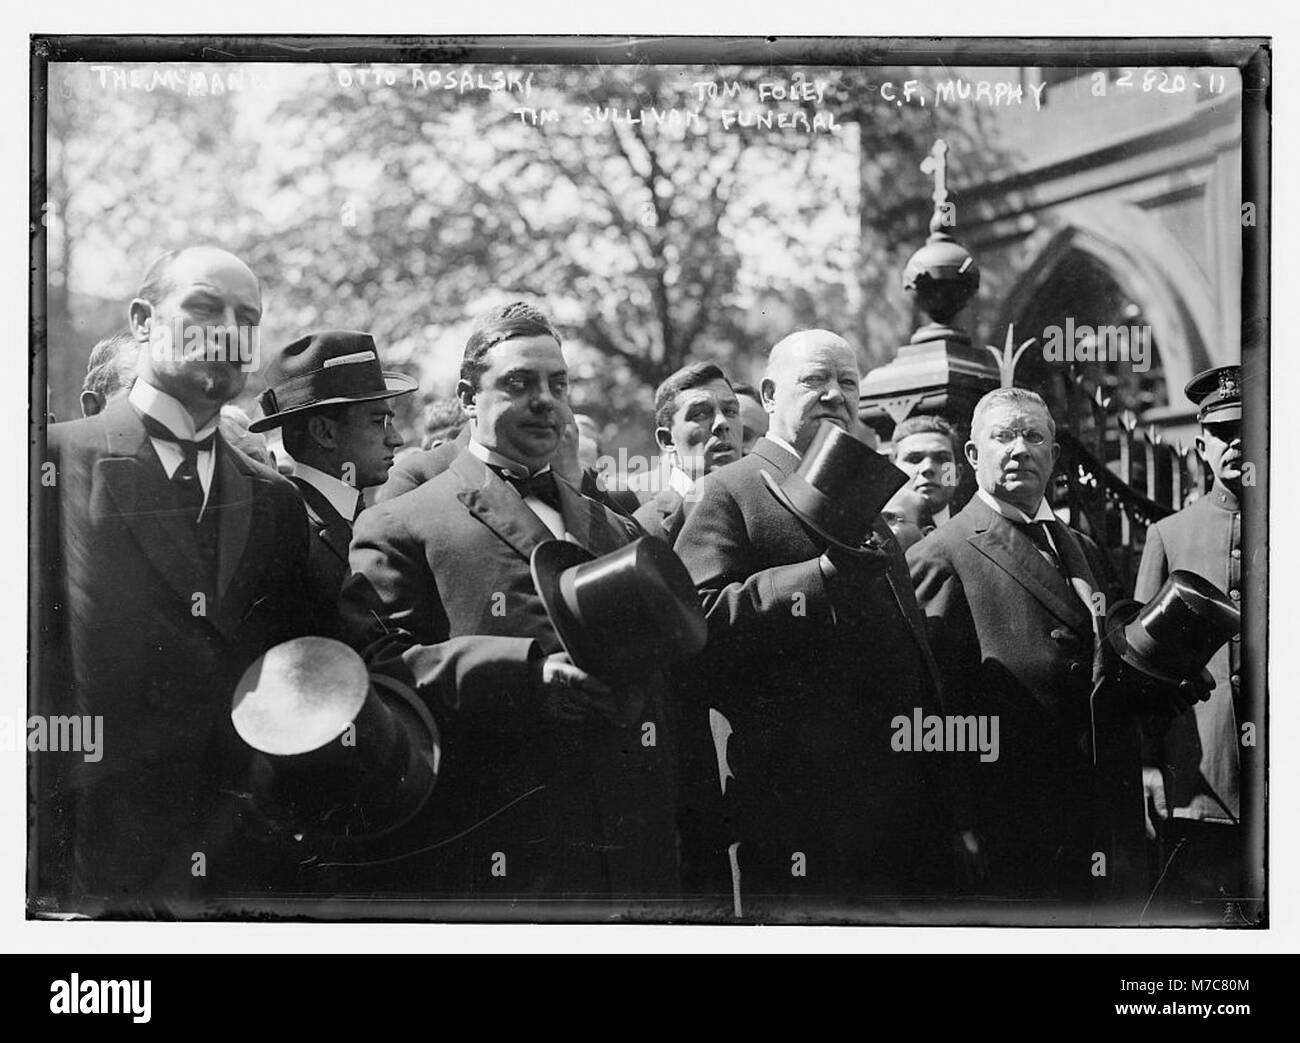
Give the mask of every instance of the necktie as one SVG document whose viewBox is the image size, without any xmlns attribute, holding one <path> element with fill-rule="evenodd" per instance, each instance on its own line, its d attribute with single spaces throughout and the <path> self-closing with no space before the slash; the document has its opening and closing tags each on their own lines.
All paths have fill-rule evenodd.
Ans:
<svg viewBox="0 0 1300 1043">
<path fill-rule="evenodd" d="M 1017 526 L 1027 535 L 1039 550 L 1068 583 L 1070 579 L 1070 571 L 1057 551 L 1048 535 L 1048 527 L 1054 523 L 1044 520 L 1035 520 L 1028 522 L 1016 522 Z M 1051 529 L 1052 537 L 1059 541 L 1063 535 L 1056 529 Z"/>
<path fill-rule="evenodd" d="M 197 466 L 199 452 L 212 450 L 216 431 L 199 441 L 180 438 L 162 423 L 144 413 L 140 415 L 147 433 L 154 438 L 174 444 L 181 450 L 183 457 L 182 462 L 173 473 L 170 480 L 177 492 L 182 505 L 189 509 L 196 521 L 204 501 L 204 495 Z"/>
<path fill-rule="evenodd" d="M 522 498 L 534 497 L 558 512 L 562 513 L 561 503 L 554 473 L 548 470 L 526 477 L 518 475 L 504 469 L 493 468 L 499 475 L 516 489 Z"/>
</svg>

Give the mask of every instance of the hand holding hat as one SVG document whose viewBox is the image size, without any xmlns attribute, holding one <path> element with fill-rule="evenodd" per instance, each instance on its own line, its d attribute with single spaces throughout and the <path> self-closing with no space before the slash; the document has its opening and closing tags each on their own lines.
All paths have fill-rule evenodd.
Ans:
<svg viewBox="0 0 1300 1043">
<path fill-rule="evenodd" d="M 1132 599 L 1116 603 L 1107 614 L 1105 629 L 1109 647 L 1141 682 L 1139 689 L 1159 705 L 1180 712 L 1209 697 L 1215 685 L 1206 665 L 1221 646 L 1241 631 L 1240 610 L 1218 587 L 1200 575 L 1186 570 L 1174 570 L 1154 597 L 1144 605 Z"/>
<path fill-rule="evenodd" d="M 562 540 L 543 541 L 534 549 L 530 563 L 534 584 L 569 658 L 552 656 L 542 663 L 541 684 L 551 710 L 575 710 L 587 703 L 616 725 L 626 727 L 637 721 L 644 704 L 643 682 L 655 673 L 704 649 L 708 628 L 686 568 L 662 539 L 643 537 L 599 559 L 578 544 Z M 548 690 L 576 684 L 580 693 L 563 698 Z"/>
<path fill-rule="evenodd" d="M 884 542 L 872 531 L 882 509 L 907 481 L 907 476 L 878 452 L 829 421 L 823 421 L 795 472 L 779 483 L 766 471 L 760 472 L 773 495 L 807 527 L 829 545 L 822 566 L 831 565 L 831 574 L 851 567 L 851 560 L 858 557 L 871 570 L 882 568 L 887 560 Z"/>
<path fill-rule="evenodd" d="M 541 692 L 543 713 L 552 719 L 563 722 L 571 722 L 586 719 L 599 714 L 612 719 L 612 690 L 597 678 L 576 666 L 566 652 L 557 652 L 538 660 L 537 688 Z"/>
</svg>

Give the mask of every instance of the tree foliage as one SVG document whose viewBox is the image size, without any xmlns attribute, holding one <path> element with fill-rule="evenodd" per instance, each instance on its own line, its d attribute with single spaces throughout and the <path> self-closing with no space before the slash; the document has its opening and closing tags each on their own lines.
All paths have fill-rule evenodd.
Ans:
<svg viewBox="0 0 1300 1043">
<path fill-rule="evenodd" d="M 746 378 L 769 344 L 793 327 L 818 325 L 843 331 L 880 361 L 911 325 L 898 282 L 903 259 L 924 240 L 897 243 L 878 229 L 928 208 L 929 182 L 916 168 L 936 136 L 946 136 L 963 163 L 983 163 L 992 154 L 972 111 L 888 107 L 872 92 L 882 70 L 812 70 L 806 75 L 828 85 L 823 103 L 756 100 L 755 82 L 796 83 L 806 73 L 791 69 L 644 65 L 534 68 L 529 91 L 442 90 L 423 85 L 414 67 L 283 66 L 274 106 L 246 92 L 194 98 L 180 91 L 83 91 L 87 69 L 69 75 L 77 101 L 52 92 L 50 109 L 51 191 L 62 225 L 50 256 L 71 286 L 92 266 L 120 265 L 133 280 L 153 253 L 197 239 L 218 240 L 248 259 L 263 280 L 268 302 L 264 341 L 271 348 L 323 324 L 373 330 L 389 362 L 432 378 L 431 394 L 446 394 L 468 319 L 485 305 L 520 295 L 541 300 L 577 347 L 580 396 L 606 421 L 644 410 L 653 384 L 691 358 L 714 358 Z M 841 129 L 827 134 L 722 123 L 721 110 L 832 112 Z M 744 85 L 735 99 L 706 97 L 704 83 Z M 522 109 L 555 111 L 555 120 L 534 123 Z M 705 118 L 657 122 L 652 111 Z"/>
</svg>

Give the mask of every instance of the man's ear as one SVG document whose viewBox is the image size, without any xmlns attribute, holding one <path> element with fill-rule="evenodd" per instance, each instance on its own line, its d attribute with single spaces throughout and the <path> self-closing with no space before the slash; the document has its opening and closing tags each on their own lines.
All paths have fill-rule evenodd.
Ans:
<svg viewBox="0 0 1300 1043">
<path fill-rule="evenodd" d="M 775 384 L 773 380 L 765 377 L 761 380 L 759 389 L 762 404 L 766 412 L 770 414 L 774 412 L 775 406 L 774 402 Z"/>
<path fill-rule="evenodd" d="M 1203 434 L 1197 434 L 1194 439 L 1194 446 L 1199 456 L 1204 460 L 1206 448 L 1205 438 Z"/>
<path fill-rule="evenodd" d="M 132 333 L 137 341 L 148 341 L 153 314 L 153 306 L 147 301 L 141 298 L 132 299 L 129 309 L 129 322 Z"/>
<path fill-rule="evenodd" d="M 965 454 L 967 462 L 973 471 L 977 469 L 978 447 L 973 440 L 965 443 Z"/>
<path fill-rule="evenodd" d="M 655 431 L 655 437 L 658 447 L 665 452 L 668 453 L 675 451 L 675 445 L 673 441 L 671 429 L 663 427 L 657 427 Z"/>
<path fill-rule="evenodd" d="M 325 449 L 332 449 L 336 447 L 337 443 L 335 422 L 329 418 L 322 415 L 317 414 L 309 417 L 307 421 L 307 433 L 318 445 Z"/>
<path fill-rule="evenodd" d="M 1053 468 L 1054 468 L 1059 458 L 1061 449 L 1059 443 L 1053 441 L 1052 446 L 1052 458 Z"/>
<path fill-rule="evenodd" d="M 102 397 L 96 393 L 91 391 L 82 391 L 80 397 L 80 404 L 83 417 L 88 417 L 96 415 L 102 410 L 104 403 Z"/>
<path fill-rule="evenodd" d="M 466 415 L 472 418 L 477 418 L 476 403 L 476 389 L 468 380 L 460 379 L 456 387 L 456 394 Z"/>
</svg>

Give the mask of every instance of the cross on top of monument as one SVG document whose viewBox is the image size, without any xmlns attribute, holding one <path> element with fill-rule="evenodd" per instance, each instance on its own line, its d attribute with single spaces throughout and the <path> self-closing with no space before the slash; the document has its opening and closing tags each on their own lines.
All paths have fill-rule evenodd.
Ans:
<svg viewBox="0 0 1300 1043">
<path fill-rule="evenodd" d="M 948 195 L 946 181 L 946 155 L 948 151 L 948 145 L 941 139 L 937 139 L 930 152 L 920 165 L 920 170 L 924 173 L 932 175 L 934 183 L 932 198 L 937 207 L 941 207 L 947 200 Z"/>
</svg>

